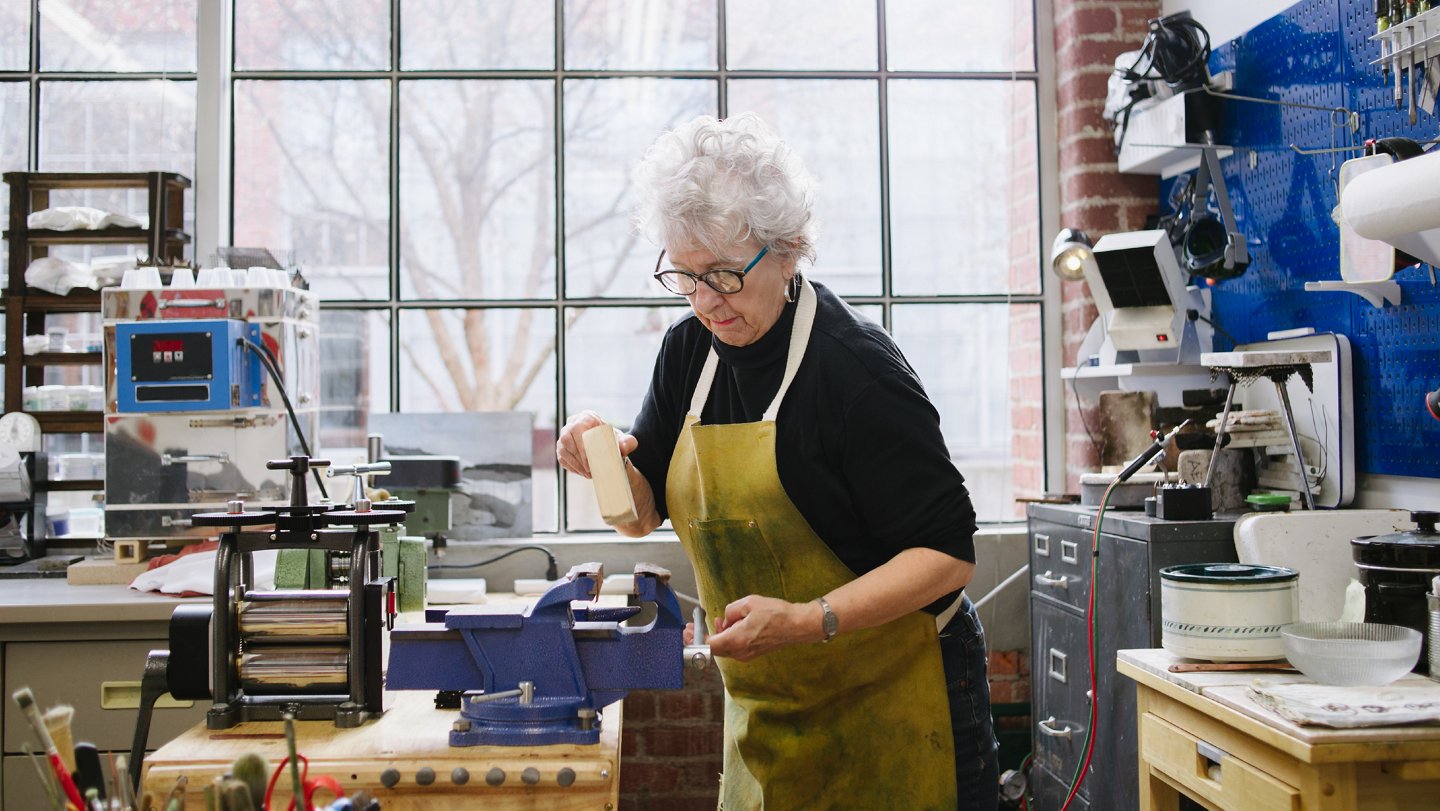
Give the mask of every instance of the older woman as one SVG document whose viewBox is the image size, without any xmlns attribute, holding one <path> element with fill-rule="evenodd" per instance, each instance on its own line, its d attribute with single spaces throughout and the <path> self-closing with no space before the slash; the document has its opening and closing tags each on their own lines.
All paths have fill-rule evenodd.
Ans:
<svg viewBox="0 0 1440 811">
<path fill-rule="evenodd" d="M 721 121 L 704 116 L 661 136 L 635 171 L 642 198 L 635 216 L 641 230 L 663 246 L 654 277 L 669 291 L 686 297 L 692 310 L 667 332 L 633 434 L 620 436 L 639 519 L 618 529 L 630 537 L 648 534 L 668 517 L 693 563 L 727 693 L 726 744 L 720 803 L 724 809 L 994 809 L 997 800 L 996 743 L 991 725 L 983 631 L 963 589 L 973 574 L 975 517 L 966 489 L 945 448 L 937 414 L 915 373 L 887 334 L 799 270 L 813 259 L 812 180 L 793 153 L 752 114 Z M 600 421 L 592 411 L 572 417 L 561 433 L 556 453 L 564 468 L 589 476 L 580 434 Z"/>
</svg>

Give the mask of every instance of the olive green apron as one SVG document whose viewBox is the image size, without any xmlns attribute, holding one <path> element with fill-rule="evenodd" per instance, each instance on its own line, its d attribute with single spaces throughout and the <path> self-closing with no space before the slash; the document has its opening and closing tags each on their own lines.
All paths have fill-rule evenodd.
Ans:
<svg viewBox="0 0 1440 811">
<path fill-rule="evenodd" d="M 725 753 L 720 808 L 731 811 L 845 808 L 914 810 L 955 808 L 955 759 L 936 618 L 917 611 L 877 628 L 847 632 L 826 643 L 792 645 L 746 662 L 717 658 L 726 689 Z M 816 307 L 816 293 L 806 281 L 800 295 L 784 377 L 774 400 L 758 423 L 719 425 L 698 424 L 718 363 L 711 349 L 667 473 L 667 503 L 671 520 L 696 570 L 699 594 L 712 628 L 729 603 L 751 593 L 805 603 L 857 578 L 815 533 L 788 497 L 778 476 L 775 451 L 776 415 L 807 346 Z"/>
</svg>

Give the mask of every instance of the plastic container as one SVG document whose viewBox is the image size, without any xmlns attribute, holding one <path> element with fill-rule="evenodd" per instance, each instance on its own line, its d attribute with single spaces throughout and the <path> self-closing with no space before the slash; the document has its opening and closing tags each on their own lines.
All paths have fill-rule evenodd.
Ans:
<svg viewBox="0 0 1440 811">
<path fill-rule="evenodd" d="M 1252 511 L 1259 512 L 1288 512 L 1292 504 L 1292 499 L 1289 495 L 1276 493 L 1252 493 L 1246 497 L 1247 504 Z"/>
<path fill-rule="evenodd" d="M 39 387 L 40 411 L 65 411 L 69 409 L 69 398 L 68 387 L 61 385 L 44 385 Z"/>
<path fill-rule="evenodd" d="M 1422 638 L 1421 632 L 1402 626 L 1374 623 L 1318 622 L 1293 624 L 1282 631 L 1287 659 L 1305 675 L 1322 684 L 1341 686 L 1379 686 L 1388 684 L 1407 674 L 1415 665 L 1420 654 Z"/>
</svg>

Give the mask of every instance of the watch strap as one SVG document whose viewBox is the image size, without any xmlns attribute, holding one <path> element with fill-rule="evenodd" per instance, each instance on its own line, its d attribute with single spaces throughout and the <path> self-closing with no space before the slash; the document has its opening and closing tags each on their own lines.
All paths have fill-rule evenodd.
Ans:
<svg viewBox="0 0 1440 811">
<path fill-rule="evenodd" d="M 838 634 L 839 628 L 839 623 L 838 618 L 834 612 L 826 599 L 823 596 L 816 599 L 822 610 L 822 628 L 824 635 L 823 642 L 829 642 Z"/>
</svg>

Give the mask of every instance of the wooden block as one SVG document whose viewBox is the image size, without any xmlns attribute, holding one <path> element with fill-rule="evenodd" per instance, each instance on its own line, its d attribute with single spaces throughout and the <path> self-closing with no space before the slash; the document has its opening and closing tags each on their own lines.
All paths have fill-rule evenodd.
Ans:
<svg viewBox="0 0 1440 811">
<path fill-rule="evenodd" d="M 582 442 L 585 448 L 601 515 L 607 524 L 614 525 L 637 521 L 637 514 L 625 464 L 620 455 L 618 445 L 613 427 L 606 423 L 601 423 L 582 434 Z"/>
<path fill-rule="evenodd" d="M 116 540 L 114 544 L 115 564 L 130 564 L 143 562 L 146 556 L 146 543 L 138 540 Z"/>
<path fill-rule="evenodd" d="M 114 560 L 98 559 L 88 559 L 71 564 L 66 570 L 66 580 L 69 585 L 127 585 L 137 576 L 147 570 L 148 562 L 144 561 L 125 563 L 118 563 Z"/>
</svg>

